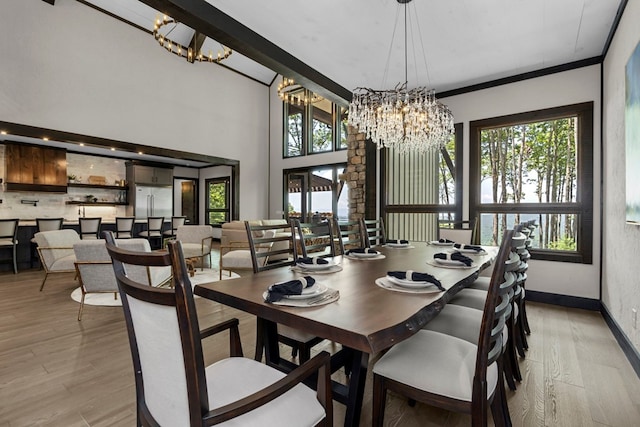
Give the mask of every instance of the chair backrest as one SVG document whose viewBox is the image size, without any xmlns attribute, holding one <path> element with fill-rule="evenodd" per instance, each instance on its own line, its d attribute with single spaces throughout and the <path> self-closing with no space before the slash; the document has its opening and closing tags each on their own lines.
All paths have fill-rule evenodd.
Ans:
<svg viewBox="0 0 640 427">
<path fill-rule="evenodd" d="M 203 239 L 209 237 L 213 237 L 213 227 L 209 225 L 183 225 L 179 226 L 176 232 L 176 239 L 184 243 L 201 243 Z"/>
<path fill-rule="evenodd" d="M 56 260 L 63 258 L 69 255 L 74 255 L 73 246 L 76 243 L 81 240 L 78 234 L 75 230 L 69 229 L 63 229 L 61 230 L 56 230 L 39 232 L 34 235 L 34 238 L 39 248 L 54 248 L 50 250 L 44 250 L 40 252 L 43 263 L 48 267 L 52 266 Z"/>
<path fill-rule="evenodd" d="M 333 223 L 329 220 L 324 220 L 317 223 L 302 223 L 297 220 L 293 220 L 294 226 L 296 230 L 296 241 L 300 248 L 298 254 L 305 257 L 310 256 L 332 257 L 335 256 Z"/>
<path fill-rule="evenodd" d="M 164 217 L 148 217 L 147 220 L 147 231 L 150 232 L 162 232 L 164 225 Z"/>
<path fill-rule="evenodd" d="M 142 425 L 202 425 L 202 415 L 208 412 L 208 396 L 199 326 L 189 277 L 179 241 L 168 242 L 168 252 L 133 252 L 117 247 L 112 232 L 105 232 L 106 247 L 113 261 L 113 266 L 122 301 L 133 360 L 136 383 L 136 392 L 139 404 L 139 415 L 147 421 Z M 126 264 L 145 266 L 172 266 L 174 289 L 156 288 L 135 281 L 126 274 Z"/>
<path fill-rule="evenodd" d="M 454 221 L 442 220 L 438 221 L 438 239 L 446 239 L 451 240 L 457 243 L 468 244 L 476 243 L 476 228 L 477 222 L 475 218 L 473 218 L 467 221 Z"/>
<path fill-rule="evenodd" d="M 116 238 L 129 238 L 132 236 L 132 232 L 135 220 L 135 217 L 116 217 Z"/>
<path fill-rule="evenodd" d="M 362 228 L 364 229 L 365 237 L 365 243 L 366 247 L 382 245 L 386 242 L 386 235 L 385 231 L 384 222 L 382 218 L 375 220 L 370 220 L 362 219 Z"/>
<path fill-rule="evenodd" d="M 298 254 L 295 241 L 295 228 L 292 222 L 278 224 L 260 225 L 253 223 L 249 221 L 245 221 L 245 225 L 252 259 L 253 269 L 255 273 L 265 270 L 294 265 Z M 279 249 L 273 247 L 278 242 L 286 242 L 285 246 L 278 245 Z"/>
<path fill-rule="evenodd" d="M 336 234 L 338 238 L 339 246 L 342 254 L 345 254 L 347 249 L 360 248 L 365 246 L 365 239 L 366 239 L 362 222 L 358 220 L 350 221 L 337 221 L 336 219 L 335 226 Z"/>
<path fill-rule="evenodd" d="M 80 235 L 81 239 L 98 239 L 100 234 L 100 230 L 102 218 L 100 217 L 91 218 L 81 217 L 79 219 L 79 223 Z"/>
<path fill-rule="evenodd" d="M 74 252 L 76 257 L 76 269 L 81 282 L 87 292 L 118 291 L 110 256 L 107 251 L 104 240 L 99 240 L 81 240 L 73 245 Z M 156 286 L 166 281 L 171 275 L 171 267 L 152 267 L 127 265 L 126 267 L 129 278 L 141 284 Z M 115 242 L 120 248 L 138 252 L 151 252 L 149 241 L 142 238 L 119 239 Z"/>
<path fill-rule="evenodd" d="M 46 231 L 61 230 L 63 224 L 64 218 L 36 218 L 36 224 L 37 232 Z"/>
<path fill-rule="evenodd" d="M 178 227 L 184 225 L 186 221 L 186 216 L 173 216 L 171 219 L 171 229 L 174 235 L 177 230 Z"/>
<path fill-rule="evenodd" d="M 16 242 L 19 220 L 20 219 L 0 219 L 0 240 L 13 243 Z"/>
<path fill-rule="evenodd" d="M 502 340 L 504 327 L 511 308 L 511 297 L 516 278 L 513 270 L 517 265 L 516 261 L 511 257 L 512 249 L 513 230 L 506 230 L 496 259 L 484 308 L 479 338 L 473 389 L 472 405 L 480 405 L 485 403 L 487 398 L 486 380 L 487 368 L 499 358 L 503 351 L 503 344 Z"/>
</svg>

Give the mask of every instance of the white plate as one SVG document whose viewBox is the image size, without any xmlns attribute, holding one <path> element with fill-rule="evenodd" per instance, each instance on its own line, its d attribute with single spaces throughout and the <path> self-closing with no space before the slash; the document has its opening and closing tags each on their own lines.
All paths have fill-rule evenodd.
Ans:
<svg viewBox="0 0 640 427">
<path fill-rule="evenodd" d="M 348 254 L 351 256 L 359 258 L 372 258 L 376 257 L 380 255 L 380 253 L 353 253 L 353 252 Z"/>
<path fill-rule="evenodd" d="M 392 276 L 386 276 L 387 280 L 399 286 L 409 288 L 425 288 L 431 286 L 435 286 L 433 283 L 425 281 L 416 281 L 403 279 L 399 279 Z"/>
<path fill-rule="evenodd" d="M 408 243 L 386 243 L 385 246 L 386 246 L 394 248 L 406 248 L 410 246 L 410 244 Z"/>
<path fill-rule="evenodd" d="M 431 245 L 438 246 L 453 246 L 454 243 L 442 243 L 436 240 L 435 241 L 431 241 L 427 242 Z"/>
<path fill-rule="evenodd" d="M 317 283 L 310 287 L 304 288 L 301 295 L 287 295 L 283 297 L 286 299 L 291 299 L 295 300 L 300 299 L 306 299 L 316 297 L 325 293 L 329 289 L 325 286 Z"/>
<path fill-rule="evenodd" d="M 325 270 L 330 269 L 334 265 L 333 263 L 321 264 L 311 264 L 299 263 L 295 265 L 300 269 L 309 270 Z"/>
<path fill-rule="evenodd" d="M 441 291 L 436 287 L 410 288 L 405 287 L 397 285 L 392 282 L 386 277 L 382 277 L 375 280 L 376 285 L 382 288 L 389 290 L 403 293 L 422 294 L 427 294 L 440 293 Z"/>
<path fill-rule="evenodd" d="M 352 259 L 350 260 L 366 261 L 370 261 L 382 259 L 386 258 L 385 254 L 380 253 L 378 254 L 367 254 L 370 256 L 363 257 L 363 256 L 345 255 L 345 258 Z M 375 255 L 376 256 L 371 256 L 371 255 Z"/>
<path fill-rule="evenodd" d="M 428 264 L 438 267 L 453 268 L 468 269 L 478 267 L 474 262 L 469 266 L 465 265 L 465 264 L 458 261 L 452 260 L 444 260 L 435 258 L 432 260 L 427 261 L 427 265 Z"/>
<path fill-rule="evenodd" d="M 298 265 L 292 267 L 292 270 L 305 274 L 312 273 L 315 275 L 322 274 L 329 274 L 337 272 L 342 271 L 342 267 L 339 265 L 335 264 L 331 264 L 329 268 L 320 270 L 314 270 L 312 271 Z"/>
<path fill-rule="evenodd" d="M 478 255 L 484 255 L 487 253 L 486 252 L 483 248 L 481 251 L 477 251 L 472 249 L 460 249 L 453 247 L 453 250 L 456 251 L 467 254 Z"/>
</svg>

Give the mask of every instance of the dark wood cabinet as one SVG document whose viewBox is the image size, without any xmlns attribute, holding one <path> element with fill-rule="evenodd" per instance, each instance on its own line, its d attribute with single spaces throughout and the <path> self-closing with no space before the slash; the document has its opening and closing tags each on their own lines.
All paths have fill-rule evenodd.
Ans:
<svg viewBox="0 0 640 427">
<path fill-rule="evenodd" d="M 62 149 L 6 142 L 5 147 L 5 165 L 7 190 L 22 191 L 45 191 L 66 192 L 67 178 L 66 150 Z"/>
</svg>

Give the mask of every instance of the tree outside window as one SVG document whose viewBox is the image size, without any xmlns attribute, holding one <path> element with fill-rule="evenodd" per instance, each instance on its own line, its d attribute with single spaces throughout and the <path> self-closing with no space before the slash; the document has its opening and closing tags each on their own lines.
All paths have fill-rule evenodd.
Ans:
<svg viewBox="0 0 640 427">
<path fill-rule="evenodd" d="M 229 221 L 230 215 L 230 179 L 228 176 L 223 178 L 217 178 L 206 180 L 207 197 L 206 212 L 206 223 L 212 225 L 218 225 Z"/>
</svg>

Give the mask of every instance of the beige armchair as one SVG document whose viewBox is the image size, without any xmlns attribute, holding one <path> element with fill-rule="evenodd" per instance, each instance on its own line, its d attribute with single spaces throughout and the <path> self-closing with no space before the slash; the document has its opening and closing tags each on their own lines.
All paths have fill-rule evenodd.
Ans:
<svg viewBox="0 0 640 427">
<path fill-rule="evenodd" d="M 112 261 L 106 249 L 105 240 L 82 240 L 74 244 L 73 248 L 76 259 L 75 266 L 82 293 L 78 315 L 78 322 L 82 319 L 85 297 L 87 293 L 114 293 L 114 299 L 117 298 L 118 289 L 112 265 Z M 171 269 L 167 267 L 148 267 L 127 265 L 127 275 L 138 283 L 144 283 L 151 286 L 160 286 L 168 282 L 171 278 Z M 151 252 L 150 244 L 145 238 L 135 238 L 133 239 L 117 239 L 116 243 L 118 247 L 128 250 L 140 252 Z"/>
<path fill-rule="evenodd" d="M 45 283 L 50 274 L 75 272 L 75 268 L 74 264 L 76 260 L 73 248 L 74 244 L 80 241 L 80 237 L 76 231 L 69 229 L 45 231 L 35 233 L 34 238 L 37 245 L 37 249 L 41 264 L 45 270 L 45 275 L 40 288 L 42 292 Z"/>
<path fill-rule="evenodd" d="M 213 228 L 209 225 L 184 225 L 178 227 L 176 233 L 176 240 L 181 241 L 185 259 L 192 258 L 199 258 L 200 260 L 201 268 L 204 269 L 205 263 L 205 259 L 208 258 L 208 266 L 211 267 L 211 250 L 213 242 Z"/>
</svg>

